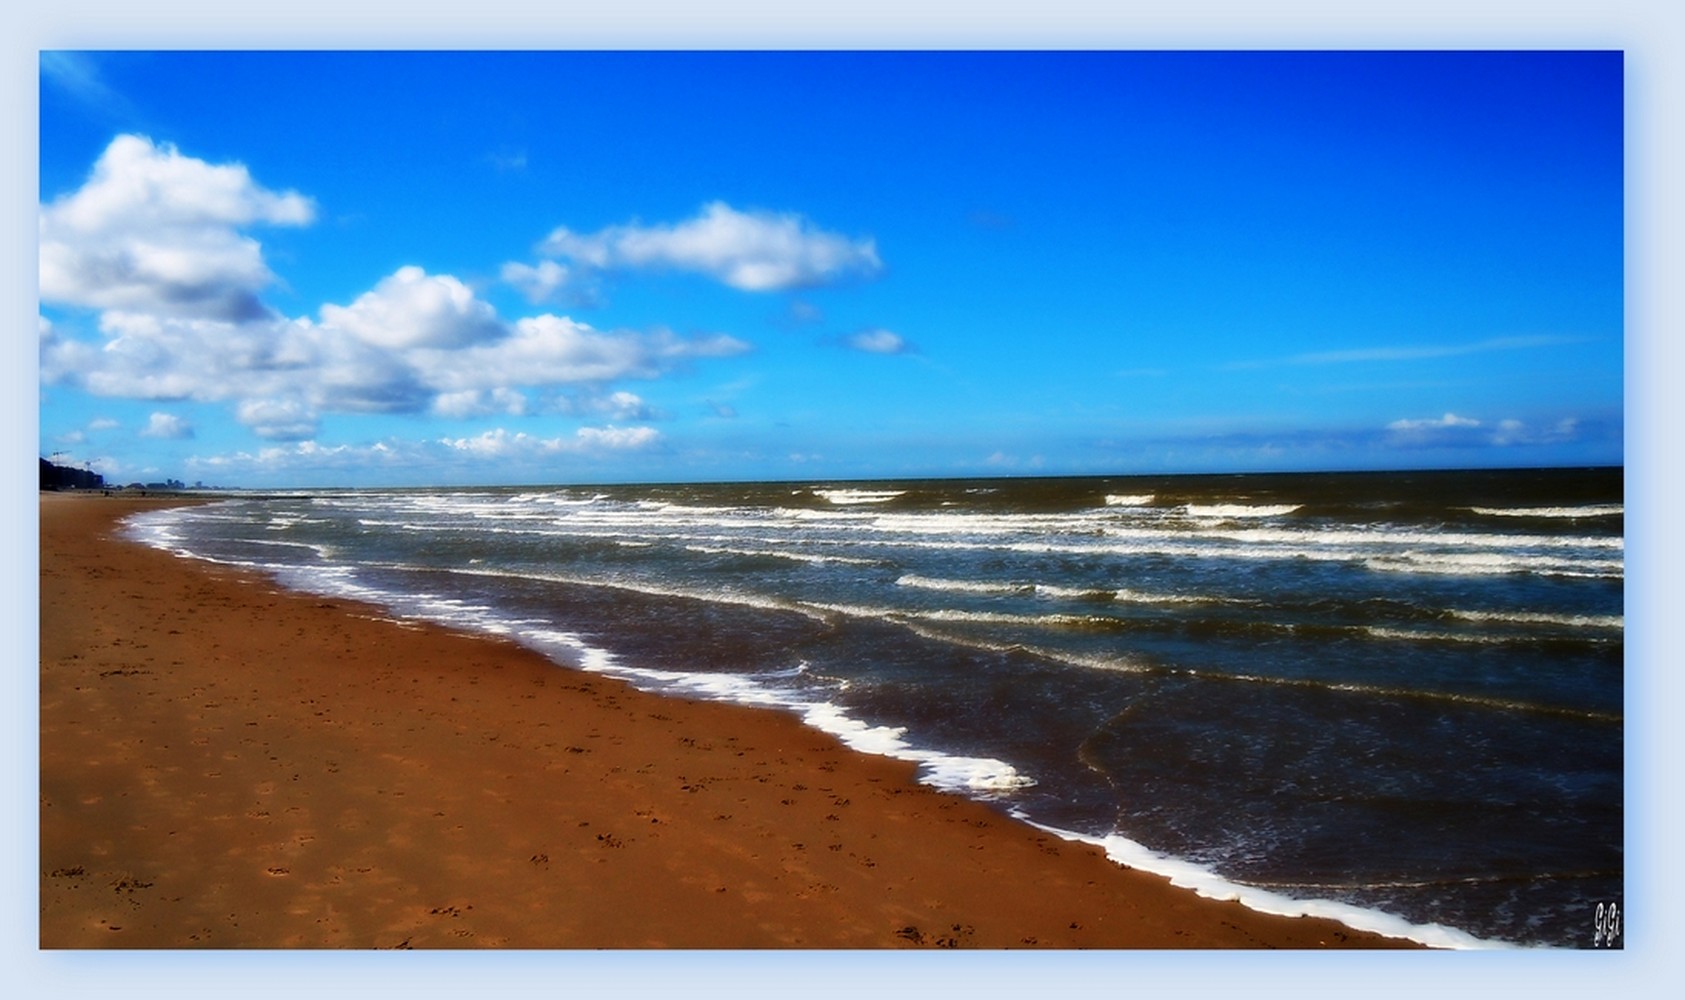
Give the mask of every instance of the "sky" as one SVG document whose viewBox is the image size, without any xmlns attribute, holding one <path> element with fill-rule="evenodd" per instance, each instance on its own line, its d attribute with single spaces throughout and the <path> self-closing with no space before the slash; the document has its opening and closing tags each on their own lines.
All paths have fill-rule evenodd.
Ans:
<svg viewBox="0 0 1685 1000">
<path fill-rule="evenodd" d="M 229 487 L 506 484 L 1618 465 L 1623 463 L 1623 57 L 1618 51 L 1110 52 L 634 52 L 44 51 L 39 70 L 40 454 L 123 482 L 167 479 Z"/>
</svg>

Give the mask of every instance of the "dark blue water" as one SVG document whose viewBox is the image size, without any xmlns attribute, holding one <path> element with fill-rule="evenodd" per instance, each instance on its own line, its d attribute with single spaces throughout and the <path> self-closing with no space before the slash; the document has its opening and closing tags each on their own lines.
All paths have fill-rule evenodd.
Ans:
<svg viewBox="0 0 1685 1000">
<path fill-rule="evenodd" d="M 157 545 L 263 569 L 295 587 L 373 600 L 399 613 L 515 636 L 568 665 L 613 672 L 649 688 L 779 706 L 866 749 L 920 760 L 931 783 L 994 801 L 1029 820 L 1102 843 L 1119 859 L 1267 909 L 1320 912 L 1435 943 L 1503 942 L 1589 948 L 1598 905 L 1622 902 L 1623 501 L 1620 470 L 1575 470 L 322 492 L 264 496 L 142 516 L 135 529 Z"/>
</svg>

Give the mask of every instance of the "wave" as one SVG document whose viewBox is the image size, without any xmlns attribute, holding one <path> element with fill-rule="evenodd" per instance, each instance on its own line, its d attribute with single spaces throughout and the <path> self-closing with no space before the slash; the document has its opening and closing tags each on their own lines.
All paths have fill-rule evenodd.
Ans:
<svg viewBox="0 0 1685 1000">
<path fill-rule="evenodd" d="M 671 671 L 625 665 L 612 652 L 587 642 L 578 634 L 543 623 L 500 616 L 490 605 L 431 594 L 400 594 L 359 583 L 352 567 L 328 567 L 301 573 L 285 572 L 298 568 L 266 566 L 293 589 L 348 598 L 383 607 L 403 618 L 437 622 L 449 627 L 511 637 L 564 664 L 625 679 L 641 689 L 761 707 L 772 707 L 799 713 L 805 724 L 835 736 L 851 749 L 915 763 L 919 781 L 936 788 L 986 799 L 1001 797 L 1035 785 L 1037 781 L 1003 760 L 933 750 L 906 740 L 906 727 L 873 726 L 817 693 L 771 687 L 757 674 Z M 130 521 L 137 538 L 154 546 L 199 558 L 196 554 L 161 543 L 180 540 L 170 532 L 170 520 L 151 521 Z M 472 575 L 533 575 L 453 568 L 442 572 Z M 387 567 L 438 571 L 429 567 Z M 615 586 L 597 581 L 583 581 L 595 585 Z M 719 600 L 723 595 L 710 594 L 706 599 Z M 773 672 L 767 680 L 787 672 Z"/>
<path fill-rule="evenodd" d="M 1519 611 L 1505 612 L 1471 611 L 1452 609 L 1445 613 L 1450 617 L 1470 621 L 1561 626 L 1575 628 L 1608 629 L 1619 630 L 1624 628 L 1624 615 L 1565 615 Z"/>
<path fill-rule="evenodd" d="M 925 621 L 1058 629 L 1125 629 L 1129 623 L 1109 616 L 1057 614 L 1037 615 L 955 609 L 919 609 L 843 604 L 830 602 L 803 601 L 802 605 L 815 610 L 871 621 L 890 621 L 904 624 L 911 621 Z"/>
<path fill-rule="evenodd" d="M 514 617 L 478 600 L 448 596 L 452 591 L 493 592 L 496 588 L 460 587 L 435 577 L 403 577 L 422 584 L 422 594 L 384 593 L 362 569 L 529 579 L 793 613 L 837 625 L 839 615 L 881 621 L 935 641 L 1034 656 L 1087 669 L 1239 684 L 1295 685 L 1362 698 L 1430 699 L 1507 712 L 1541 712 L 1617 724 L 1621 716 L 1491 697 L 1188 669 L 1127 652 L 1111 635 L 1075 636 L 1071 629 L 1129 629 L 1125 608 L 1118 615 L 1024 614 L 962 609 L 982 601 L 895 592 L 894 587 L 967 595 L 1092 602 L 1085 606 L 1013 601 L 1012 610 L 1087 610 L 1097 601 L 1148 604 L 1271 604 L 1208 595 L 1151 593 L 1152 586 L 1244 589 L 1219 561 L 1183 583 L 1113 572 L 1110 563 L 1088 564 L 1092 555 L 1210 556 L 1216 559 L 1337 559 L 1390 572 L 1539 572 L 1620 577 L 1620 559 L 1585 558 L 1588 549 L 1620 549 L 1619 540 L 1572 544 L 1509 535 L 1463 536 L 1517 541 L 1482 547 L 1421 530 L 1388 546 L 1357 526 L 1324 533 L 1242 524 L 1227 529 L 1100 531 L 1175 513 L 1091 509 L 1094 515 L 903 513 L 824 510 L 788 515 L 769 507 L 646 506 L 584 494 L 554 505 L 538 493 L 515 509 L 495 508 L 481 496 L 458 505 L 376 497 L 337 519 L 345 536 L 355 535 L 361 514 L 385 559 L 399 531 L 439 531 L 451 546 L 481 533 L 529 536 L 516 546 L 539 546 L 562 572 L 503 569 L 483 564 L 442 567 L 381 561 L 361 567 L 237 563 L 270 572 L 294 589 L 333 593 L 423 619 L 515 638 L 562 662 L 618 676 L 645 689 L 790 711 L 854 749 L 912 761 L 926 784 L 976 797 L 1001 799 L 1016 810 L 1014 795 L 1037 780 L 1005 761 L 920 747 L 918 732 L 855 717 L 844 704 L 845 682 L 795 669 L 754 673 L 691 673 L 647 669 L 628 663 L 556 623 Z M 1350 926 L 1447 947 L 1498 946 L 1437 924 L 1414 924 L 1375 911 L 1234 883 L 1196 865 L 1154 853 L 1118 834 L 1098 838 L 1042 826 L 1052 834 L 1101 846 L 1117 862 L 1157 872 L 1196 891 L 1271 912 L 1329 915 Z M 778 586 L 776 566 L 732 583 L 701 559 L 668 564 L 683 548 L 713 554 L 888 566 L 889 571 L 827 575 L 825 604 Z M 575 546 L 596 553 L 611 545 L 661 547 L 662 563 L 687 574 L 700 567 L 724 584 L 633 577 L 656 563 L 626 559 L 615 580 L 566 573 Z M 1443 618 L 1521 627 L 1491 631 L 1547 633 L 1546 628 L 1621 629 L 1622 616 L 1516 611 L 1437 610 Z M 145 529 L 160 547 L 187 556 L 199 544 L 175 515 Z M 301 522 L 218 515 L 218 520 L 248 523 L 249 534 L 290 528 L 310 539 Z M 1186 617 L 1137 612 L 1144 628 L 1192 629 Z M 922 558 L 896 548 L 981 552 L 961 560 Z M 1013 561 L 994 554 L 1002 551 L 1072 555 L 1075 559 Z M 1096 580 L 1144 583 L 1144 591 L 1079 585 Z M 907 609 L 915 600 L 963 607 Z M 1037 577 L 1068 580 L 1072 586 L 1033 582 Z M 1397 639 L 1439 638 L 1400 630 Z M 790 595 L 781 599 L 754 593 L 749 587 Z M 433 537 L 409 536 L 412 550 Z M 1237 686 L 1230 697 L 1247 698 L 1247 688 Z M 969 579 L 998 573 L 1008 580 Z M 1046 648 L 1068 643 L 1088 650 Z M 904 530 L 915 519 L 926 531 Z"/>
<path fill-rule="evenodd" d="M 1194 504 L 1190 503 L 1181 508 L 1190 517 L 1230 519 L 1239 518 L 1262 518 L 1283 516 L 1301 509 L 1301 504 L 1252 505 L 1227 503 L 1223 504 Z"/>
<path fill-rule="evenodd" d="M 1484 645 L 1497 645 L 1521 641 L 1528 641 L 1534 637 L 1480 633 L 1433 631 L 1402 629 L 1379 626 L 1368 626 L 1364 628 L 1365 634 L 1377 639 L 1413 642 L 1448 642 Z"/>
<path fill-rule="evenodd" d="M 887 502 L 905 494 L 906 490 L 871 490 L 834 488 L 830 489 L 813 488 L 811 493 L 833 504 L 842 505 L 873 504 Z"/>
<path fill-rule="evenodd" d="M 905 574 L 895 581 L 897 586 L 937 591 L 991 594 L 1028 594 L 1034 592 L 1034 585 L 1027 584 L 956 580 L 924 577 L 914 574 Z"/>
<path fill-rule="evenodd" d="M 1624 563 L 1619 560 L 1568 560 L 1544 556 L 1516 554 L 1502 555 L 1487 553 L 1462 554 L 1448 553 L 1405 553 L 1396 555 L 1376 556 L 1363 559 L 1363 565 L 1376 572 L 1475 576 L 1531 573 L 1542 576 L 1596 579 L 1621 579 L 1624 575 Z"/>
<path fill-rule="evenodd" d="M 1507 943 L 1489 940 L 1438 923 L 1418 924 L 1380 911 L 1325 899 L 1298 899 L 1275 891 L 1226 879 L 1202 865 L 1158 853 L 1118 833 L 1102 836 L 1087 835 L 1038 823 L 1021 810 L 1011 809 L 1011 814 L 1021 821 L 1066 840 L 1098 847 L 1116 864 L 1165 877 L 1173 885 L 1214 900 L 1235 901 L 1257 912 L 1291 917 L 1310 916 L 1330 919 L 1354 929 L 1412 941 L 1431 947 L 1462 950 L 1513 948 Z"/>
<path fill-rule="evenodd" d="M 819 565 L 832 563 L 867 566 L 881 565 L 881 561 L 847 556 L 817 554 L 785 549 L 753 549 L 721 546 L 687 545 L 685 550 L 705 554 L 774 558 Z"/>
<path fill-rule="evenodd" d="M 1624 503 L 1609 503 L 1567 507 L 1556 506 L 1513 508 L 1468 507 L 1464 509 L 1486 516 L 1540 518 L 1562 518 L 1573 519 L 1624 516 Z"/>
<path fill-rule="evenodd" d="M 1103 500 L 1107 506 L 1117 506 L 1134 507 L 1151 505 L 1157 497 L 1153 494 L 1135 494 L 1131 495 L 1113 494 L 1106 494 Z"/>
<path fill-rule="evenodd" d="M 1062 600 L 1088 601 L 1103 600 L 1140 604 L 1206 604 L 1231 603 L 1221 598 L 1199 595 L 1177 595 L 1150 593 L 1127 589 L 1064 587 L 1059 585 L 1036 583 L 975 581 L 925 577 L 915 574 L 905 574 L 895 581 L 897 586 L 944 592 L 973 593 L 992 595 L 1036 596 Z"/>
</svg>

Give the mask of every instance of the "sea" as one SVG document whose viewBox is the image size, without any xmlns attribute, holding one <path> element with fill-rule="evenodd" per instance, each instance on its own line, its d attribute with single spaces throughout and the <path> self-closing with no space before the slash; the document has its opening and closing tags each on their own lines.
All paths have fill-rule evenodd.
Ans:
<svg viewBox="0 0 1685 1000">
<path fill-rule="evenodd" d="M 1587 469 L 343 490 L 219 494 L 219 503 L 138 514 L 127 529 L 137 538 L 184 556 L 258 570 L 292 589 L 374 603 L 391 615 L 515 639 L 567 669 L 611 674 L 646 690 L 790 712 L 862 751 L 915 761 L 921 781 L 994 807 L 1202 893 L 1270 912 L 1319 915 L 1440 947 L 1616 947 L 1623 899 L 1623 470 Z"/>
</svg>

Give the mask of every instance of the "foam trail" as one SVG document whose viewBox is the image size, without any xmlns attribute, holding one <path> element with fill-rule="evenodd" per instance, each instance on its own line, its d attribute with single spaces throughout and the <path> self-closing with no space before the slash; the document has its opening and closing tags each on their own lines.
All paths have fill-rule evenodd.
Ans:
<svg viewBox="0 0 1685 1000">
<path fill-rule="evenodd" d="M 1282 516 L 1298 510 L 1303 506 L 1299 504 L 1258 505 L 1234 504 L 1187 504 L 1184 509 L 1189 516 L 1203 518 L 1262 518 Z"/>
<path fill-rule="evenodd" d="M 1309 916 L 1327 918 L 1357 930 L 1413 941 L 1429 947 L 1462 950 L 1515 948 L 1508 943 L 1482 939 L 1464 931 L 1438 924 L 1418 924 L 1379 911 L 1325 899 L 1300 899 L 1228 880 L 1197 864 L 1159 854 L 1117 833 L 1102 837 L 1081 834 L 1035 822 L 1017 808 L 1010 811 L 1015 818 L 1062 839 L 1100 847 L 1111 860 L 1123 866 L 1167 877 L 1173 886 L 1189 889 L 1206 898 L 1224 901 L 1232 900 L 1258 912 L 1289 917 Z"/>
<path fill-rule="evenodd" d="M 1479 514 L 1490 516 L 1542 518 L 1594 518 L 1624 515 L 1624 504 L 1593 504 L 1576 507 L 1535 507 L 1511 508 L 1471 507 L 1467 509 Z"/>
<path fill-rule="evenodd" d="M 834 504 L 843 505 L 869 504 L 884 503 L 904 495 L 905 491 L 897 490 L 868 490 L 835 488 L 831 489 L 815 489 L 810 492 Z"/>
</svg>

